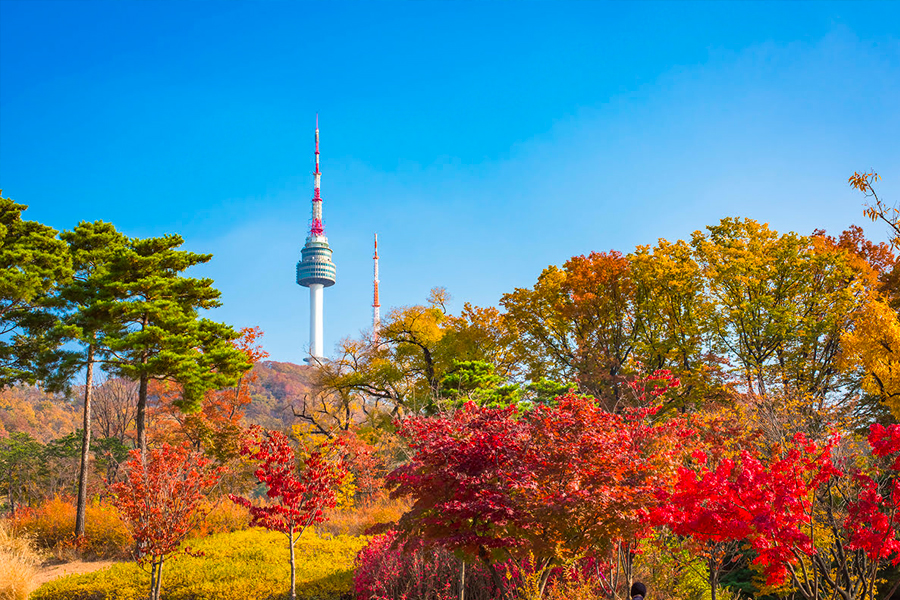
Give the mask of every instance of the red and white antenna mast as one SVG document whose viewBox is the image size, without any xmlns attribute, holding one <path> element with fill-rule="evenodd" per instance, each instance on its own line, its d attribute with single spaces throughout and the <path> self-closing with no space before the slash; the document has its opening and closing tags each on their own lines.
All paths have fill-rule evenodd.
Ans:
<svg viewBox="0 0 900 600">
<path fill-rule="evenodd" d="M 310 228 L 310 236 L 320 236 L 324 234 L 324 228 L 322 218 L 322 199 L 320 193 L 320 178 L 321 174 L 319 168 L 319 138 L 318 115 L 316 115 L 315 142 L 315 173 L 314 194 L 312 210 L 312 218 Z"/>
<path fill-rule="evenodd" d="M 374 236 L 374 289 L 373 312 L 373 336 L 376 340 L 379 334 L 380 324 L 380 312 L 379 289 L 379 271 L 377 245 L 377 232 Z"/>
</svg>

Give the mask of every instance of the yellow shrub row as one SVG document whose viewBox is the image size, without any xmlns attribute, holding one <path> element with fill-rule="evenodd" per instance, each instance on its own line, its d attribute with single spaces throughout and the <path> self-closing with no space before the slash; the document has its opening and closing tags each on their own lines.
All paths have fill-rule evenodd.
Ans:
<svg viewBox="0 0 900 600">
<path fill-rule="evenodd" d="M 259 529 L 250 529 L 188 541 L 193 550 L 202 552 L 202 556 L 181 556 L 164 565 L 161 594 L 167 600 L 259 600 L 284 597 L 289 588 L 289 556 L 286 539 L 283 535 Z M 323 537 L 308 531 L 296 544 L 297 592 L 299 598 L 309 600 L 337 600 L 351 593 L 355 555 L 366 543 L 368 538 L 347 536 Z M 120 563 L 104 571 L 61 578 L 44 585 L 31 596 L 32 600 L 140 600 L 146 597 L 149 586 L 148 576 L 135 563 Z"/>
</svg>

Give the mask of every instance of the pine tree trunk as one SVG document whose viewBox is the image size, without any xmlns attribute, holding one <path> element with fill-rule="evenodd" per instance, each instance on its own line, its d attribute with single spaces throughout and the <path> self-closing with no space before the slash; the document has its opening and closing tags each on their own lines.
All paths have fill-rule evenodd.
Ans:
<svg viewBox="0 0 900 600">
<path fill-rule="evenodd" d="M 92 342 L 87 349 L 86 372 L 86 380 L 84 400 L 83 429 L 78 492 L 75 525 L 75 538 L 83 537 L 85 529 L 85 519 L 87 496 L 88 465 L 91 439 L 91 421 L 94 355 L 94 346 Z"/>
<path fill-rule="evenodd" d="M 136 439 L 137 446 L 140 452 L 142 463 L 146 462 L 147 447 L 146 430 L 146 409 L 148 393 L 148 387 L 149 377 L 145 374 L 141 374 L 140 381 L 139 394 L 135 421 L 136 425 L 137 441 Z"/>
<path fill-rule="evenodd" d="M 139 395 L 136 416 L 136 442 L 140 453 L 142 464 L 146 463 L 147 448 L 146 429 L 146 410 L 148 391 L 149 376 L 146 372 L 146 368 L 141 368 Z M 145 350 L 141 355 L 141 363 L 142 367 L 148 363 L 148 357 Z M 148 317 L 144 315 L 142 322 L 141 332 L 146 329 L 148 325 Z"/>
</svg>

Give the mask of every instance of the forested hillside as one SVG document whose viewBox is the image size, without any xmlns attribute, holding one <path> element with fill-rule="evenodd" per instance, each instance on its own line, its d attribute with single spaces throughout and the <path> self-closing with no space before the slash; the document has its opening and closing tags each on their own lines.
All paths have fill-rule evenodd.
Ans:
<svg viewBox="0 0 900 600">
<path fill-rule="evenodd" d="M 310 391 L 312 373 L 310 367 L 287 362 L 265 361 L 255 365 L 252 374 L 257 377 L 249 384 L 249 393 L 252 399 L 246 410 L 246 420 L 248 424 L 258 424 L 269 429 L 289 429 L 295 420 L 292 408 L 299 410 Z"/>
<path fill-rule="evenodd" d="M 0 390 L 0 438 L 16 432 L 26 433 L 37 440 L 43 443 L 70 433 L 77 428 L 82 407 L 77 401 L 64 395 L 49 394 L 37 387 L 23 385 Z"/>
<path fill-rule="evenodd" d="M 81 388 L 74 389 L 68 394 L 48 392 L 37 386 L 19 385 L 0 390 L 0 438 L 16 432 L 27 434 L 42 444 L 67 435 L 79 428 L 83 403 L 80 399 Z M 311 367 L 286 362 L 266 361 L 254 366 L 248 387 L 252 400 L 246 407 L 243 425 L 255 424 L 274 429 L 289 429 L 296 419 L 291 407 L 299 411 L 310 390 Z M 123 412 L 118 417 L 129 423 L 123 427 L 123 440 L 133 438 L 133 413 L 137 400 L 138 388 L 128 382 L 111 379 L 95 389 L 92 410 L 93 422 L 109 433 L 104 425 L 118 416 L 109 413 L 113 411 Z M 151 409 L 158 405 L 158 397 L 151 396 Z M 115 395 L 107 400 L 106 395 Z"/>
</svg>

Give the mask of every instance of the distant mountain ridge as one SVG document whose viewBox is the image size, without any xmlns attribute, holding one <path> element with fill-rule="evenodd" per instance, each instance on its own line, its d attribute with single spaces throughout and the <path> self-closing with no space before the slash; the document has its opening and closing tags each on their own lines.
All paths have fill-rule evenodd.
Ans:
<svg viewBox="0 0 900 600">
<path fill-rule="evenodd" d="M 36 386 L 19 385 L 0 390 L 0 439 L 16 432 L 27 433 L 42 443 L 67 435 L 81 426 L 82 408 L 81 396 L 75 389 L 70 396 L 48 393 Z M 270 429 L 287 430 L 296 422 L 291 407 L 300 408 L 310 387 L 311 367 L 287 362 L 266 361 L 256 364 L 252 372 L 257 376 L 250 384 L 249 389 L 252 401 L 246 408 L 245 421 Z"/>
</svg>

